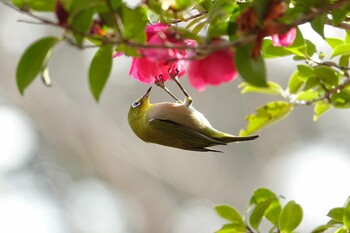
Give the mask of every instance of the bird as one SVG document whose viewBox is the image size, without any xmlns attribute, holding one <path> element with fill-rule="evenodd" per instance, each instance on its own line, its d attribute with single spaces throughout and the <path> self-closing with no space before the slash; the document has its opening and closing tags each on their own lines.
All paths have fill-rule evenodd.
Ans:
<svg viewBox="0 0 350 233">
<path fill-rule="evenodd" d="M 131 104 L 128 114 L 128 122 L 133 132 L 142 140 L 148 143 L 153 143 L 185 150 L 205 152 L 223 152 L 221 151 L 212 149 L 208 147 L 220 145 L 225 145 L 232 142 L 246 141 L 253 140 L 259 137 L 259 135 L 243 136 L 236 136 L 216 130 L 205 117 L 205 116 L 190 105 L 183 103 L 163 102 L 151 104 L 149 101 L 152 85 L 143 96 Z"/>
</svg>

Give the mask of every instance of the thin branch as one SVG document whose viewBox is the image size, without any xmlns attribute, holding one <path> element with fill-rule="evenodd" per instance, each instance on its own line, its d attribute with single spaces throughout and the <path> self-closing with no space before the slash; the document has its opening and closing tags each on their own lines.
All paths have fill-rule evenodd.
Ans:
<svg viewBox="0 0 350 233">
<path fill-rule="evenodd" d="M 191 16 L 187 18 L 181 19 L 176 20 L 168 22 L 171 24 L 176 24 L 182 22 L 187 22 L 193 19 L 195 19 L 199 17 L 203 16 L 208 13 L 208 11 L 205 11 L 201 12 L 197 14 Z"/>
<path fill-rule="evenodd" d="M 326 22 L 326 24 L 331 26 L 336 27 L 341 29 L 350 30 L 350 25 L 349 23 L 341 22 L 336 25 L 333 24 L 333 20 L 327 19 Z"/>
</svg>

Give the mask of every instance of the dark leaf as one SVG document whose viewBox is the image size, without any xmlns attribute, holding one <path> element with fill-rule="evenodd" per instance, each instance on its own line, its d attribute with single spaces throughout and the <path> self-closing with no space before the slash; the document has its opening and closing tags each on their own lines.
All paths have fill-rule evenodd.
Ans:
<svg viewBox="0 0 350 233">
<path fill-rule="evenodd" d="M 38 75 L 46 66 L 49 58 L 52 53 L 54 45 L 60 40 L 56 37 L 47 37 L 36 41 L 27 48 L 23 54 L 18 64 L 17 69 L 16 75 L 17 85 L 20 92 L 23 95 L 25 89 Z"/>
</svg>

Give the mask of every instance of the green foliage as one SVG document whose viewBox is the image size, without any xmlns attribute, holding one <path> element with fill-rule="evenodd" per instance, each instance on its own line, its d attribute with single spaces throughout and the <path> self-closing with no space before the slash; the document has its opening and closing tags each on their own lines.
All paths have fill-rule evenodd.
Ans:
<svg viewBox="0 0 350 233">
<path fill-rule="evenodd" d="M 301 206 L 297 204 L 293 201 L 289 201 L 282 210 L 279 220 L 279 226 L 281 233 L 286 233 L 293 232 L 294 229 L 300 224 L 302 220 L 303 214 Z"/>
<path fill-rule="evenodd" d="M 38 76 L 40 72 L 43 72 L 46 68 L 49 59 L 52 53 L 53 48 L 60 39 L 56 37 L 46 37 L 36 41 L 27 48 L 23 54 L 19 62 L 17 67 L 16 78 L 18 89 L 23 96 L 24 91 L 29 84 Z"/>
<path fill-rule="evenodd" d="M 324 1 L 313 0 L 307 1 L 298 0 L 286 1 L 253 0 L 245 1 L 219 0 L 182 0 L 168 1 L 154 0 L 144 1 L 131 8 L 124 0 L 10 0 L 11 4 L 27 15 L 44 24 L 56 26 L 62 29 L 62 40 L 78 48 L 97 47 L 98 51 L 92 61 L 89 72 L 90 90 L 97 101 L 107 81 L 112 64 L 111 54 L 115 51 L 134 57 L 145 56 L 141 52 L 152 46 L 147 43 L 146 25 L 161 22 L 169 25 L 169 35 L 166 36 L 164 46 L 170 52 L 179 45 L 172 40 L 185 41 L 184 45 L 191 59 L 200 59 L 220 49 L 231 49 L 234 53 L 234 61 L 236 69 L 245 83 L 239 86 L 242 94 L 251 93 L 270 95 L 275 99 L 261 107 L 247 117 L 248 124 L 246 129 L 241 130 L 241 135 L 251 134 L 279 121 L 287 116 L 296 106 L 311 106 L 314 110 L 314 121 L 331 109 L 350 107 L 350 70 L 349 66 L 350 50 L 350 32 L 347 25 L 350 8 L 349 2 L 344 0 Z M 47 38 L 36 42 L 24 52 L 18 66 L 16 78 L 21 95 L 39 74 L 43 80 L 45 85 L 49 86 L 51 82 L 47 62 L 58 39 L 54 37 Z M 268 79 L 265 63 L 265 59 L 278 58 L 288 56 L 296 62 L 296 69 L 289 77 L 287 88 Z M 313 29 L 327 42 L 331 49 L 330 55 L 318 50 L 317 46 L 308 38 L 304 37 L 303 32 L 297 27 L 306 21 L 310 23 Z M 297 28 L 295 40 L 281 46 L 273 45 L 270 35 L 283 34 L 293 27 Z M 328 38 L 323 29 L 327 23 L 344 29 L 345 38 Z M 42 18 L 38 12 L 45 11 L 53 17 Z M 260 218 L 253 218 L 257 228 Z M 187 45 L 188 40 L 192 40 L 193 44 Z M 279 77 L 279 80 L 284 80 L 288 77 Z M 262 214 L 256 211 L 258 217 Z"/>
<path fill-rule="evenodd" d="M 281 101 L 277 101 L 275 102 L 271 102 L 266 104 L 266 105 L 259 107 L 256 111 L 256 113 L 250 115 L 245 119 L 248 121 L 248 125 L 246 129 L 240 131 L 240 135 L 243 136 L 249 135 L 254 133 L 262 128 L 272 124 L 273 123 L 287 116 L 292 111 L 293 107 L 293 105 L 287 102 Z"/>
<path fill-rule="evenodd" d="M 255 58 L 252 58 L 253 45 L 249 44 L 249 45 L 242 46 L 237 48 L 236 51 L 236 55 L 235 64 L 238 71 L 244 80 L 249 83 L 255 86 L 260 87 L 267 87 L 266 78 L 266 73 L 264 61 L 261 55 Z"/>
<path fill-rule="evenodd" d="M 106 83 L 110 73 L 112 66 L 112 64 L 113 46 L 109 45 L 100 48 L 96 53 L 91 63 L 89 73 L 89 82 L 91 91 L 93 94 L 96 100 L 98 101 L 101 93 Z"/>
</svg>

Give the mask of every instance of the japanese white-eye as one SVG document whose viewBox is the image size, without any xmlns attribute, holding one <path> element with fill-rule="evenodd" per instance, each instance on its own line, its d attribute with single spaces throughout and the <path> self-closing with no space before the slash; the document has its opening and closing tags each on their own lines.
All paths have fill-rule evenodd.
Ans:
<svg viewBox="0 0 350 233">
<path fill-rule="evenodd" d="M 128 115 L 128 121 L 131 128 L 136 135 L 143 141 L 186 150 L 197 151 L 210 151 L 221 152 L 206 147 L 209 147 L 219 145 L 225 145 L 228 143 L 239 141 L 244 141 L 256 139 L 258 135 L 242 137 L 234 136 L 214 129 L 204 115 L 196 110 L 191 106 L 184 103 L 176 103 L 166 102 L 151 104 L 149 101 L 149 97 L 151 90 L 151 86 L 147 91 L 145 95 L 140 98 L 131 105 Z"/>
</svg>

